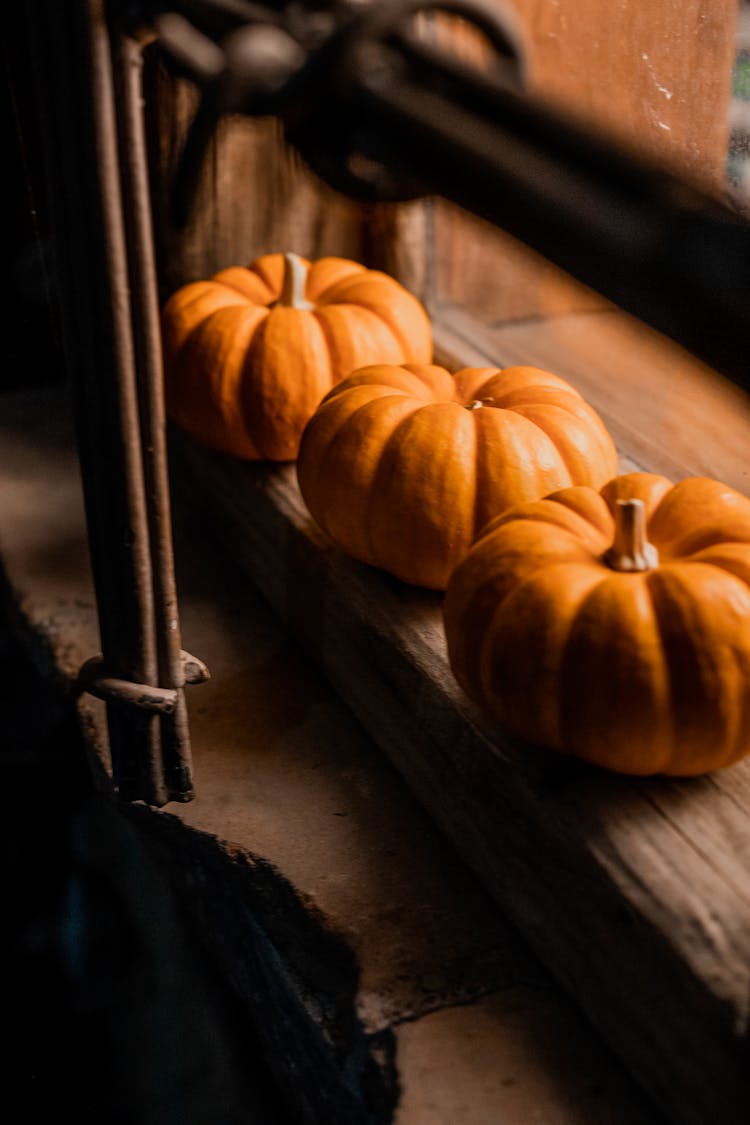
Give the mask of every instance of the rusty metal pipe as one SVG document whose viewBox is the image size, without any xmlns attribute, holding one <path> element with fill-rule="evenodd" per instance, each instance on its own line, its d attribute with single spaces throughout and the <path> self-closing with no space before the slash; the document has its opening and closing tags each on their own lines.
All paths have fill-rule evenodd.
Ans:
<svg viewBox="0 0 750 1125">
<path fill-rule="evenodd" d="M 45 176 L 64 332 L 64 348 L 71 386 L 103 655 L 95 670 L 86 662 L 78 685 L 106 698 L 114 786 L 121 798 L 162 805 L 171 799 L 188 799 L 192 791 L 183 683 L 206 677 L 205 668 L 181 651 L 174 584 L 164 444 L 159 337 L 138 79 L 129 73 L 117 100 L 114 91 L 111 36 L 103 0 L 77 0 L 63 7 L 52 0 L 29 0 L 25 15 L 45 142 Z M 135 61 L 128 51 L 124 61 L 132 69 Z"/>
<path fill-rule="evenodd" d="M 115 33 L 114 44 L 115 90 L 121 141 L 121 171 L 130 273 L 131 306 L 135 335 L 143 465 L 153 569 L 154 610 L 157 647 L 158 681 L 163 688 L 176 689 L 175 711 L 164 715 L 161 726 L 164 781 L 171 799 L 188 800 L 192 797 L 191 752 L 184 687 L 185 680 L 175 579 L 168 479 L 161 333 L 143 112 L 143 62 L 141 45 L 129 35 Z"/>
<path fill-rule="evenodd" d="M 114 600 L 131 619 L 126 631 L 118 620 L 116 632 L 109 624 L 109 612 L 102 614 L 102 651 L 105 664 L 115 676 L 156 687 L 158 682 L 153 581 L 140 436 L 138 395 L 118 146 L 118 128 L 113 81 L 110 41 L 103 0 L 85 0 L 88 62 L 85 90 L 95 161 L 95 183 L 91 185 L 100 195 L 100 234 L 104 256 L 104 283 L 107 290 L 111 336 L 111 346 L 99 394 L 113 393 L 110 433 L 114 446 L 104 455 L 113 475 L 122 474 L 120 489 L 124 503 L 122 512 L 113 507 L 113 521 L 116 526 L 124 515 L 127 523 L 126 542 L 117 544 L 121 575 L 105 573 L 100 580 L 106 588 L 104 601 Z M 152 715 L 110 703 L 108 713 L 114 780 L 121 797 L 161 805 L 168 799 L 162 772 L 159 720 Z M 100 524 L 90 526 L 90 535 L 110 537 L 113 529 Z M 98 420 L 87 411 L 78 425 L 95 426 Z M 103 560 L 104 571 L 109 573 L 115 559 Z M 105 469 L 100 456 L 97 471 Z"/>
</svg>

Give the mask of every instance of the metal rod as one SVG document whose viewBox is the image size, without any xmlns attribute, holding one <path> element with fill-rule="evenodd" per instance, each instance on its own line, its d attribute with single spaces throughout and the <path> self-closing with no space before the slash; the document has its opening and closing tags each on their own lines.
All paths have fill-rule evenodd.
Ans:
<svg viewBox="0 0 750 1125">
<path fill-rule="evenodd" d="M 135 38 L 115 32 L 115 64 L 118 122 L 121 127 L 121 168 L 130 272 L 131 305 L 135 336 L 144 472 L 153 569 L 154 602 L 159 685 L 176 690 L 175 710 L 162 719 L 162 756 L 167 790 L 171 799 L 188 800 L 192 797 L 191 752 L 184 687 L 185 680 L 174 569 L 165 430 L 162 349 L 143 110 L 143 53 Z"/>
<path fill-rule="evenodd" d="M 89 545 L 100 626 L 102 655 L 81 668 L 79 686 L 106 700 L 114 785 L 121 798 L 157 805 L 192 796 L 184 684 L 208 679 L 206 666 L 181 649 L 174 577 L 166 460 L 160 336 L 140 87 L 140 55 L 136 44 L 124 43 L 118 59 L 119 91 L 113 85 L 112 35 L 107 24 L 104 0 L 76 0 L 64 9 L 53 0 L 30 0 L 25 15 L 41 125 L 45 133 L 45 176 L 62 316 L 65 358 L 69 374 L 89 536 Z"/>
<path fill-rule="evenodd" d="M 78 0 L 64 7 L 51 0 L 30 0 L 25 14 L 38 93 L 38 109 L 45 134 L 46 182 L 62 312 L 66 363 L 70 381 L 104 663 L 108 675 L 148 686 L 158 686 L 151 565 L 140 442 L 132 331 L 108 31 L 101 0 Z M 123 703 L 110 700 L 107 712 L 114 784 L 121 797 L 161 805 L 168 797 L 162 778 L 159 716 Z"/>
<path fill-rule="evenodd" d="M 102 650 L 105 663 L 115 675 L 148 685 L 158 686 L 153 582 L 140 436 L 138 395 L 123 210 L 110 41 L 103 0 L 86 0 L 89 64 L 87 89 L 96 177 L 96 185 L 101 203 L 101 236 L 104 255 L 104 275 L 111 332 L 111 382 L 104 377 L 100 393 L 113 392 L 113 448 L 105 455 L 114 474 L 122 474 L 123 507 L 112 505 L 111 528 L 90 527 L 93 535 L 126 532 L 114 558 L 104 564 L 112 576 L 107 593 L 131 619 L 127 630 L 102 628 Z M 108 713 L 115 785 L 123 799 L 139 798 L 160 806 L 169 798 L 163 779 L 158 718 L 110 704 Z M 83 425 L 97 424 L 94 418 L 86 417 Z M 127 526 L 118 528 L 124 518 Z"/>
<path fill-rule="evenodd" d="M 174 714 L 177 704 L 177 690 L 139 684 L 107 674 L 104 664 L 100 658 L 94 657 L 84 663 L 78 673 L 78 683 L 81 689 L 107 702 L 115 702 L 165 715 Z"/>
</svg>

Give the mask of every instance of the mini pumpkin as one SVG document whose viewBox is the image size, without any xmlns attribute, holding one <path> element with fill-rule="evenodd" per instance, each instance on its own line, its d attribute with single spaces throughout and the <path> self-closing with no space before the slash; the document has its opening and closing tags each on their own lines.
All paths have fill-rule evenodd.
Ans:
<svg viewBox="0 0 750 1125">
<path fill-rule="evenodd" d="M 355 372 L 327 395 L 305 429 L 297 469 L 301 493 L 313 517 L 339 547 L 358 559 L 384 569 L 408 583 L 443 590 L 451 572 L 486 522 L 508 507 L 569 484 L 601 485 L 617 471 L 614 443 L 596 413 L 571 386 L 557 376 L 533 367 L 467 368 L 453 376 L 437 365 L 373 365 Z"/>
<path fill-rule="evenodd" d="M 430 323 L 419 301 L 391 277 L 346 259 L 329 257 L 311 263 L 295 254 L 260 256 L 248 268 L 232 267 L 221 271 L 208 280 L 187 284 L 171 296 L 162 313 L 167 416 L 201 442 L 220 451 L 245 459 L 294 460 L 303 428 L 327 390 L 354 369 L 370 362 L 430 362 L 432 351 Z"/>
<path fill-rule="evenodd" d="M 577 755 L 598 765 L 629 774 L 697 775 L 732 763 L 750 751 L 750 500 L 721 482 L 693 477 L 675 485 L 660 475 L 637 473 L 615 478 L 600 491 L 574 487 L 512 510 L 490 524 L 451 578 L 443 607 L 450 664 L 467 694 L 509 728 L 532 742 Z"/>
</svg>

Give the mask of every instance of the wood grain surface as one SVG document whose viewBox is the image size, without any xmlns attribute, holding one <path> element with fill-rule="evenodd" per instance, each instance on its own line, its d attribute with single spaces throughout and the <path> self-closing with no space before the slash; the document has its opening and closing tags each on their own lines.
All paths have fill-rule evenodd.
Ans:
<svg viewBox="0 0 750 1125">
<path fill-rule="evenodd" d="M 617 0 L 606 4 L 592 0 L 513 0 L 523 38 L 529 90 L 561 111 L 711 191 L 724 195 L 729 137 L 729 105 L 738 13 L 738 0 Z M 602 299 L 505 234 L 472 219 L 442 201 L 434 207 L 434 271 L 432 299 L 435 306 L 460 305 L 482 320 L 507 321 L 590 309 L 605 304 Z"/>
</svg>

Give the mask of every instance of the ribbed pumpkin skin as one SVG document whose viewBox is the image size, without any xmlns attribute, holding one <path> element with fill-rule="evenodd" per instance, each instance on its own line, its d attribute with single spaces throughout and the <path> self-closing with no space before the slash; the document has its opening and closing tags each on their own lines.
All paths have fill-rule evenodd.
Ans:
<svg viewBox="0 0 750 1125">
<path fill-rule="evenodd" d="M 613 442 L 597 415 L 571 387 L 555 376 L 531 367 L 466 369 L 453 376 L 441 367 L 409 364 L 401 366 L 373 365 L 354 373 L 327 395 L 304 432 L 297 468 L 301 492 L 311 514 L 338 546 L 357 559 L 382 568 L 408 583 L 443 590 L 451 573 L 483 526 L 494 516 L 517 503 L 575 482 L 600 486 L 617 472 Z"/>
<path fill-rule="evenodd" d="M 428 319 L 420 303 L 392 278 L 345 259 L 327 257 L 312 264 L 300 259 L 309 270 L 304 293 L 311 309 L 274 305 L 281 295 L 284 273 L 284 254 L 262 255 L 247 268 L 234 267 L 221 271 L 209 280 L 190 283 L 173 294 L 164 307 L 162 319 L 167 416 L 205 445 L 244 459 L 294 460 L 303 428 L 323 396 L 338 380 L 368 362 L 429 362 L 433 351 Z"/>
<path fill-rule="evenodd" d="M 589 488 L 572 488 L 515 509 L 490 524 L 451 579 L 443 606 L 449 657 L 455 676 L 468 695 L 505 725 L 528 740 L 623 773 L 696 775 L 731 764 L 750 751 L 750 500 L 718 481 L 695 477 L 676 484 L 653 474 L 631 474 L 611 480 L 600 494 Z M 648 540 L 659 550 L 659 565 L 642 573 L 618 573 L 601 560 L 613 541 L 615 501 L 636 497 L 644 501 Z"/>
</svg>

